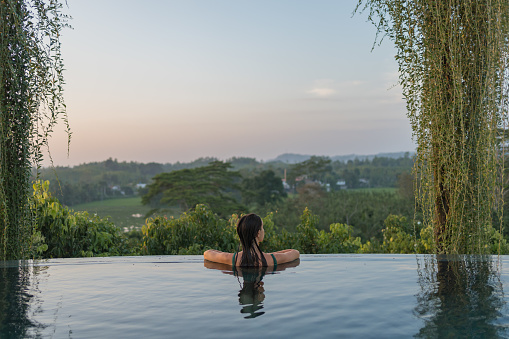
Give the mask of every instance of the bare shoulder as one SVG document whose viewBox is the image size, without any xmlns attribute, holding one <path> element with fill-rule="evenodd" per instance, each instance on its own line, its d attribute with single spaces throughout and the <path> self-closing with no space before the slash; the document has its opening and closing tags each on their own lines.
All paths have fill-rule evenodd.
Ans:
<svg viewBox="0 0 509 339">
<path fill-rule="evenodd" d="M 233 255 L 232 253 L 229 253 L 211 249 L 204 252 L 204 259 L 207 260 L 214 262 L 226 264 L 230 264 L 232 263 Z"/>
</svg>

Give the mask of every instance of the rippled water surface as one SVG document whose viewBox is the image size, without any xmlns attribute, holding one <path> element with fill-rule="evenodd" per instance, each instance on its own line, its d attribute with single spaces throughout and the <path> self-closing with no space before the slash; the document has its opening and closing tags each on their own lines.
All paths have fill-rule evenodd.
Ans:
<svg viewBox="0 0 509 339">
<path fill-rule="evenodd" d="M 402 338 L 471 337 L 484 338 L 509 337 L 509 311 L 505 294 L 509 289 L 509 257 L 491 258 L 462 257 L 444 260 L 429 256 L 401 255 L 304 255 L 299 262 L 264 271 L 240 270 L 232 271 L 231 267 L 204 263 L 202 256 L 159 256 L 48 260 L 22 265 L 16 262 L 0 262 L 0 338 L 40 337 L 45 338 L 227 338 L 252 337 L 277 338 Z"/>
</svg>

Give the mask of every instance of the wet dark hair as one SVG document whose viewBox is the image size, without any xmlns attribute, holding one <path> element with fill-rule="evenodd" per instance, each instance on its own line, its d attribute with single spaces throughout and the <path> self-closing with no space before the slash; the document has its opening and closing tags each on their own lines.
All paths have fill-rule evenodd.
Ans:
<svg viewBox="0 0 509 339">
<path fill-rule="evenodd" d="M 241 245 L 243 250 L 241 258 L 240 266 L 260 266 L 260 261 L 261 259 L 262 266 L 268 266 L 266 260 L 255 239 L 262 227 L 262 220 L 257 214 L 247 214 L 240 218 L 237 224 L 237 233 L 240 239 Z M 256 249 L 259 251 L 261 258 L 256 254 Z"/>
</svg>

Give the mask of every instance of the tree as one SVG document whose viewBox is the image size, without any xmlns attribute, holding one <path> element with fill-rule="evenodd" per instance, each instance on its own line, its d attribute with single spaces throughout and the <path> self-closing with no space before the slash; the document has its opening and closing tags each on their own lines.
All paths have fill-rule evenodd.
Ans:
<svg viewBox="0 0 509 339">
<path fill-rule="evenodd" d="M 56 0 L 2 0 L 0 4 L 0 224 L 0 260 L 26 258 L 30 253 L 30 239 L 34 231 L 29 204 L 31 165 L 38 167 L 42 157 L 41 148 L 46 147 L 49 134 L 58 120 L 63 118 L 67 124 L 62 95 L 63 87 L 63 65 L 60 55 L 59 33 L 66 24 L 66 18 L 60 11 L 62 5 Z"/>
<path fill-rule="evenodd" d="M 281 178 L 278 178 L 272 170 L 264 170 L 258 175 L 252 178 L 247 178 L 242 181 L 242 195 L 244 203 L 248 205 L 253 203 L 262 206 L 268 203 L 275 203 L 287 196 L 283 186 Z"/>
<path fill-rule="evenodd" d="M 345 180 L 346 184 L 348 188 L 358 188 L 359 184 L 359 172 L 360 172 L 357 167 L 353 170 L 345 169 L 343 172 L 343 177 Z"/>
<path fill-rule="evenodd" d="M 331 161 L 329 158 L 316 156 L 312 156 L 311 158 L 305 161 L 296 164 L 292 166 L 289 172 L 288 177 L 288 181 L 293 184 L 295 184 L 296 180 L 299 176 L 304 176 L 309 179 L 316 181 L 324 182 L 328 174 L 332 173 Z"/>
<path fill-rule="evenodd" d="M 152 182 L 148 187 L 148 193 L 142 197 L 142 203 L 147 205 L 149 204 L 155 207 L 152 213 L 157 211 L 164 206 L 173 206 L 177 205 L 182 209 L 186 211 L 194 207 L 198 204 L 208 204 L 213 211 L 222 215 L 227 215 L 244 208 L 238 202 L 238 182 L 241 176 L 235 171 L 228 171 L 231 166 L 228 162 L 214 161 L 205 166 L 191 169 L 183 169 L 159 174 L 154 177 Z"/>
<path fill-rule="evenodd" d="M 486 251 L 492 224 L 492 211 L 500 208 L 501 197 L 500 160 L 498 153 L 498 130 L 508 110 L 507 89 L 508 83 L 507 72 L 509 49 L 509 2 L 502 0 L 478 0 L 474 1 L 454 0 L 360 0 L 358 7 L 364 2 L 369 11 L 369 18 L 377 27 L 379 33 L 385 34 L 394 41 L 398 49 L 396 57 L 399 65 L 400 80 L 407 103 L 408 114 L 418 146 L 415 166 L 416 176 L 420 181 L 418 198 L 423 210 L 425 224 L 433 226 L 436 253 L 482 253 Z"/>
</svg>

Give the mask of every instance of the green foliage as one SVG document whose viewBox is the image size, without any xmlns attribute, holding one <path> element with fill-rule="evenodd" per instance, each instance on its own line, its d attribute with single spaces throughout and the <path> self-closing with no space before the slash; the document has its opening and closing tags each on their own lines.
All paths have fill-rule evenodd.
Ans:
<svg viewBox="0 0 509 339">
<path fill-rule="evenodd" d="M 402 173 L 410 171 L 413 165 L 413 158 L 406 154 L 405 156 L 397 159 L 393 159 L 384 157 L 376 157 L 371 160 L 367 159 L 363 160 L 356 159 L 345 162 L 340 162 L 336 161 L 331 163 L 333 172 L 336 178 L 344 180 L 348 189 L 367 187 L 371 188 L 386 187 L 397 187 L 398 178 Z M 337 181 L 330 182 L 333 189 L 340 189 L 336 185 Z M 365 183 L 361 183 L 359 179 L 364 179 Z"/>
<path fill-rule="evenodd" d="M 137 194 L 139 190 L 136 185 L 140 183 L 145 184 L 149 182 L 154 175 L 164 172 L 165 167 L 163 164 L 155 163 L 119 162 L 115 159 L 110 158 L 102 162 L 95 162 L 69 167 L 63 167 L 47 168 L 41 169 L 39 178 L 52 181 L 58 178 L 58 185 L 53 185 L 50 188 L 53 196 L 57 197 L 62 204 L 69 206 L 96 201 L 102 201 L 110 199 L 116 199 L 120 197 L 131 197 Z"/>
<path fill-rule="evenodd" d="M 300 222 L 295 232 L 289 232 L 283 229 L 280 233 L 272 221 L 273 213 L 268 214 L 264 219 L 265 236 L 266 238 L 262 244 L 262 250 L 267 251 L 275 251 L 286 248 L 293 248 L 298 250 L 302 253 L 310 254 L 325 253 L 355 253 L 360 252 L 362 245 L 360 237 L 353 237 L 353 227 L 348 225 L 336 223 L 330 225 L 328 231 L 317 229 L 319 218 L 306 207 L 300 217 Z"/>
<path fill-rule="evenodd" d="M 123 230 L 129 230 L 135 228 L 141 230 L 141 228 L 145 222 L 145 218 L 143 216 L 150 211 L 150 207 L 141 204 L 141 197 L 135 197 L 111 199 L 76 205 L 72 207 L 76 211 L 88 211 L 89 213 L 96 214 L 101 217 L 107 217 L 119 228 Z M 180 214 L 180 210 L 176 209 L 174 215 L 177 216 Z"/>
<path fill-rule="evenodd" d="M 235 227 L 238 220 L 238 215 L 232 215 L 228 221 L 220 218 L 216 215 L 205 205 L 197 205 L 195 209 L 183 214 L 179 219 L 161 217 L 149 218 L 143 229 L 143 254 L 202 254 L 204 250 L 212 248 L 227 252 L 233 252 L 238 250 L 239 242 Z M 296 248 L 302 253 L 347 253 L 360 251 L 361 243 L 360 238 L 353 238 L 351 226 L 339 224 L 330 225 L 330 232 L 323 231 L 319 232 L 316 228 L 317 217 L 306 208 L 301 217 L 301 222 L 297 227 L 298 232 L 292 233 L 285 230 L 279 232 L 272 219 L 273 213 L 267 214 L 263 219 L 265 234 L 265 240 L 260 244 L 262 251 L 271 252 L 287 248 Z"/>
<path fill-rule="evenodd" d="M 262 219 L 265 232 L 264 241 L 260 244 L 260 248 L 265 252 L 272 252 L 280 250 L 288 247 L 284 242 L 279 233 L 280 233 L 278 227 L 274 224 L 273 217 L 274 213 L 269 213 L 264 217 Z M 235 220 L 235 226 L 237 221 Z"/>
<path fill-rule="evenodd" d="M 420 241 L 417 243 L 418 253 L 433 253 L 435 248 L 434 233 L 433 226 L 430 224 L 421 229 L 420 234 Z"/>
<path fill-rule="evenodd" d="M 286 196 L 281 179 L 275 175 L 274 171 L 270 170 L 264 170 L 259 174 L 251 178 L 247 178 L 242 181 L 242 196 L 243 202 L 247 205 L 254 205 L 255 208 L 263 206 L 267 203 L 275 203 L 282 200 Z"/>
<path fill-rule="evenodd" d="M 389 215 L 385 221 L 385 228 L 383 231 L 383 243 L 382 247 L 384 253 L 415 253 L 416 241 L 415 237 L 411 235 L 413 233 L 409 224 L 406 218 L 402 216 Z"/>
<path fill-rule="evenodd" d="M 71 257 L 117 255 L 136 255 L 140 254 L 159 255 L 165 254 L 180 255 L 200 255 L 205 250 L 211 248 L 232 252 L 240 249 L 235 227 L 239 217 L 236 213 L 227 220 L 213 213 L 208 206 L 199 204 L 194 209 L 182 214 L 179 218 L 168 218 L 160 216 L 147 219 L 142 231 L 136 230 L 123 234 L 109 221 L 84 212 L 75 212 L 63 206 L 49 192 L 49 182 L 37 182 L 34 186 L 32 208 L 37 218 L 37 227 L 31 237 L 33 257 Z M 274 213 L 268 213 L 263 219 L 265 238 L 260 248 L 267 253 L 287 248 L 296 248 L 302 253 L 429 253 L 433 250 L 433 234 L 431 226 L 421 229 L 419 238 L 415 236 L 412 226 L 404 216 L 389 215 L 384 222 L 383 237 L 381 241 L 375 238 L 363 244 L 360 237 L 353 237 L 354 228 L 348 224 L 332 223 L 327 230 L 318 230 L 319 218 L 306 207 L 301 216 L 295 232 L 279 229 L 274 222 Z M 492 253 L 509 253 L 509 244 L 496 230 L 491 229 L 491 241 L 486 251 Z"/>
<path fill-rule="evenodd" d="M 58 200 L 49 194 L 49 181 L 42 182 L 40 181 L 34 184 L 34 191 L 32 201 L 32 208 L 36 218 L 36 229 L 32 236 L 32 245 L 34 257 L 50 258 L 104 256 L 130 254 L 120 233 L 119 229 L 106 219 L 102 219 L 94 215 L 90 215 L 86 212 L 75 212 L 61 205 Z"/>
<path fill-rule="evenodd" d="M 125 251 L 127 255 L 141 255 L 142 253 L 143 237 L 143 233 L 141 229 L 134 229 L 132 230 L 127 232 L 123 234 L 123 236 L 125 243 L 124 245 Z"/>
<path fill-rule="evenodd" d="M 187 210 L 199 204 L 207 204 L 215 211 L 225 216 L 233 211 L 244 209 L 241 205 L 237 203 L 237 197 L 235 196 L 238 186 L 236 181 L 240 178 L 238 172 L 228 170 L 232 166 L 228 163 L 216 161 L 206 166 L 193 169 L 185 169 L 157 175 L 153 178 L 153 182 L 148 187 L 148 193 L 142 197 L 143 204 L 150 204 L 155 207 L 153 211 L 158 211 L 164 206 L 170 206 L 179 205 L 182 210 Z"/>
<path fill-rule="evenodd" d="M 360 237 L 353 237 L 353 227 L 345 224 L 336 223 L 330 225 L 330 232 L 326 232 L 321 229 L 318 240 L 319 249 L 319 253 L 355 253 L 360 251 L 362 245 Z"/>
<path fill-rule="evenodd" d="M 297 239 L 296 244 L 298 249 L 304 253 L 308 253 L 313 254 L 319 253 L 319 246 L 318 242 L 319 232 L 317 229 L 318 221 L 318 217 L 310 212 L 308 208 L 305 208 L 303 213 L 301 216 L 301 221 L 297 228 Z"/>
<path fill-rule="evenodd" d="M 42 147 L 47 146 L 48 138 L 58 120 L 63 118 L 70 138 L 62 95 L 63 75 L 63 64 L 61 59 L 59 37 L 61 29 L 66 26 L 66 17 L 60 12 L 62 5 L 56 0 L 2 0 L 0 4 L 0 259 L 22 259 L 29 256 L 33 225 L 29 207 L 31 167 L 33 163 L 38 167 L 42 157 Z"/>
<path fill-rule="evenodd" d="M 364 253 L 412 253 L 429 254 L 434 252 L 434 236 L 432 224 L 420 229 L 417 226 L 413 231 L 411 223 L 408 222 L 406 217 L 399 215 L 389 215 L 385 221 L 385 227 L 383 230 L 383 241 L 381 242 L 375 239 L 362 244 L 359 252 Z M 488 254 L 509 254 L 509 245 L 506 240 L 496 229 L 492 228 L 488 231 L 490 234 L 490 239 L 486 246 L 484 252 Z"/>
<path fill-rule="evenodd" d="M 147 219 L 146 223 L 143 227 L 143 254 L 169 254 L 173 255 L 180 254 L 202 254 L 205 249 L 213 248 L 224 251 L 231 252 L 236 251 L 238 244 L 235 226 L 237 216 L 233 215 L 229 221 L 219 218 L 207 205 L 197 204 L 194 209 L 182 214 L 178 219 L 159 216 Z"/>
<path fill-rule="evenodd" d="M 369 10 L 369 18 L 378 28 L 378 33 L 387 34 L 395 43 L 398 50 L 396 57 L 399 65 L 400 80 L 407 103 L 407 110 L 418 146 L 415 166 L 416 176 L 420 181 L 417 197 L 423 212 L 424 224 L 433 226 L 435 252 L 456 254 L 483 253 L 488 252 L 493 209 L 500 211 L 502 199 L 500 185 L 499 128 L 503 123 L 508 109 L 507 90 L 509 79 L 506 74 L 509 58 L 509 2 L 502 0 L 483 0 L 475 1 L 453 0 L 449 1 L 375 0 L 360 0 Z"/>
<path fill-rule="evenodd" d="M 353 227 L 353 236 L 359 236 L 364 242 L 374 237 L 381 240 L 384 221 L 390 214 L 402 215 L 409 219 L 414 217 L 414 198 L 406 198 L 395 192 L 352 190 L 341 190 L 328 193 L 306 185 L 298 190 L 302 193 L 286 199 L 278 203 L 268 205 L 259 210 L 262 214 L 274 210 L 274 222 L 289 231 L 296 231 L 295 227 L 300 221 L 299 216 L 306 207 L 313 211 L 319 218 L 316 228 L 322 230 L 328 230 L 330 225 L 334 223 L 343 223 Z"/>
<path fill-rule="evenodd" d="M 360 253 L 366 253 L 364 254 L 375 253 L 383 253 L 382 243 L 377 239 L 376 238 L 372 238 L 371 240 L 366 241 L 366 243 L 362 244 L 361 248 L 359 250 Z"/>
<path fill-rule="evenodd" d="M 486 252 L 490 254 L 496 254 L 505 255 L 509 254 L 509 244 L 507 241 L 500 232 L 493 228 L 492 228 L 488 231 L 489 233 L 489 242 L 485 245 L 486 247 Z"/>
<path fill-rule="evenodd" d="M 415 191 L 414 186 L 415 179 L 414 178 L 411 174 L 407 172 L 402 172 L 398 177 L 398 183 L 397 181 L 398 188 L 398 192 L 401 197 L 405 199 L 412 200 L 412 201 L 415 199 L 414 194 Z"/>
<path fill-rule="evenodd" d="M 83 203 L 143 195 L 149 192 L 147 188 L 137 188 L 138 183 L 149 183 L 154 176 L 161 173 L 206 166 L 217 158 L 201 158 L 189 163 L 164 164 L 156 163 L 119 162 L 115 159 L 110 159 L 100 162 L 87 163 L 71 167 L 40 168 L 39 179 L 52 181 L 58 178 L 58 184 L 50 187 L 53 196 L 57 197 L 61 203 L 67 206 L 75 206 Z M 413 159 L 407 156 L 397 159 L 376 157 L 371 160 L 355 160 L 346 162 L 334 161 L 326 169 L 322 176 L 316 176 L 313 172 L 303 174 L 309 182 L 317 178 L 322 178 L 324 184 L 328 183 L 331 190 L 340 189 L 336 184 L 339 179 L 346 180 L 349 188 L 354 188 L 360 186 L 359 179 L 364 179 L 363 187 L 376 188 L 396 187 L 396 183 L 400 174 L 412 170 Z M 285 193 L 277 194 L 271 190 L 277 190 L 281 192 L 276 178 L 284 175 L 284 170 L 288 168 L 289 180 L 293 167 L 300 164 L 291 165 L 280 162 L 259 162 L 251 158 L 233 158 L 227 161 L 232 164 L 232 169 L 239 172 L 242 177 L 239 187 L 243 188 L 245 181 L 250 181 L 266 171 L 274 172 L 273 184 L 278 186 L 271 188 L 266 187 L 258 192 L 260 187 L 246 184 L 256 197 L 261 192 L 271 192 L 267 194 L 263 193 L 261 199 L 250 197 L 243 191 L 243 199 L 247 198 L 250 210 L 258 211 L 265 201 L 269 200 L 271 204 L 280 196 L 284 197 Z M 295 219 L 298 224 L 298 218 L 303 208 L 297 211 Z M 266 182 L 262 180 L 256 180 L 262 187 Z M 356 177 L 349 176 L 352 172 Z"/>
<path fill-rule="evenodd" d="M 311 158 L 305 161 L 296 164 L 292 166 L 288 174 L 288 181 L 290 185 L 295 186 L 299 181 L 302 185 L 305 181 L 302 179 L 307 179 L 315 181 L 319 181 L 324 183 L 330 181 L 334 181 L 334 175 L 331 175 L 332 172 L 331 161 L 329 158 L 324 157 L 312 156 Z"/>
</svg>

